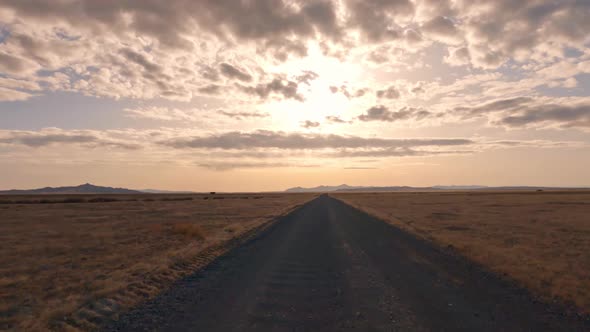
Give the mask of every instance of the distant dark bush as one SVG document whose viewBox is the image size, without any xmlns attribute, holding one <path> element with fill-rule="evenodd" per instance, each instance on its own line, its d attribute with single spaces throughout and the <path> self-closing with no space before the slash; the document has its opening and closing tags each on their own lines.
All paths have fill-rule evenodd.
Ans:
<svg viewBox="0 0 590 332">
<path fill-rule="evenodd" d="M 100 197 L 96 197 L 88 200 L 87 202 L 92 203 L 97 203 L 110 202 L 114 202 L 119 200 L 114 198 Z"/>
<path fill-rule="evenodd" d="M 191 200 L 194 198 L 190 197 L 164 197 L 166 198 L 162 198 L 161 201 L 184 201 Z"/>
<path fill-rule="evenodd" d="M 61 201 L 56 201 L 59 203 L 83 203 L 87 201 L 82 198 L 75 198 L 71 197 L 73 198 L 67 198 Z"/>
</svg>

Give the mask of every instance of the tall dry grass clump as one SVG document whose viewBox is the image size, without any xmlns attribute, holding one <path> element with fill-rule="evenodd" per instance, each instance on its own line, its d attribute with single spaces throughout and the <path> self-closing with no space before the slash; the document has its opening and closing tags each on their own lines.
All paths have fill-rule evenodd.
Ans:
<svg viewBox="0 0 590 332">
<path fill-rule="evenodd" d="M 206 236 L 205 232 L 201 226 L 199 225 L 188 223 L 177 223 L 172 226 L 171 231 L 174 234 L 178 234 L 201 241 L 205 240 Z"/>
</svg>

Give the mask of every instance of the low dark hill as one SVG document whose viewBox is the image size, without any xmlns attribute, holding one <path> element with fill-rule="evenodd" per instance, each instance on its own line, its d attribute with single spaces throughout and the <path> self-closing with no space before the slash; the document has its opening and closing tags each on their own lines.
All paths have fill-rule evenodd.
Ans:
<svg viewBox="0 0 590 332">
<path fill-rule="evenodd" d="M 46 194 L 139 194 L 142 192 L 123 188 L 118 188 L 98 186 L 93 185 L 89 183 L 77 186 L 53 187 L 48 187 L 36 189 L 24 190 L 12 190 L 0 191 L 0 194 L 9 195 L 23 195 Z"/>
</svg>

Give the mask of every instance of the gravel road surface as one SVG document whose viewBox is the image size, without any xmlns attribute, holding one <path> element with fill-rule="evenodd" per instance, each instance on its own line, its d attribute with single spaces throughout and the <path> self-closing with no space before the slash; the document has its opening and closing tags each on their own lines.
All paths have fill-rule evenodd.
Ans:
<svg viewBox="0 0 590 332">
<path fill-rule="evenodd" d="M 279 221 L 252 240 L 221 257 L 202 270 L 180 281 L 158 297 L 131 311 L 104 327 L 106 331 L 363 331 L 590 331 L 590 322 L 579 317 L 563 314 L 559 307 L 536 302 L 526 291 L 500 279 L 462 258 L 439 249 L 326 195 L 322 195 Z"/>
</svg>

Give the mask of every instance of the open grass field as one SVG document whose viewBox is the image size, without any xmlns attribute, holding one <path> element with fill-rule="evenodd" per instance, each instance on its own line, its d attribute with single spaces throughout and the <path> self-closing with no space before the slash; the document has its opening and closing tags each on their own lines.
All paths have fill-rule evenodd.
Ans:
<svg viewBox="0 0 590 332">
<path fill-rule="evenodd" d="M 38 330 L 57 329 L 61 330 L 92 329 L 106 317 L 151 298 L 175 280 L 207 263 L 255 230 L 316 196 L 312 194 L 228 194 L 206 195 L 145 195 L 0 196 L 0 313 L 0 329 Z"/>
<path fill-rule="evenodd" d="M 431 192 L 409 193 L 336 193 L 330 195 L 403 229 L 434 242 L 441 246 L 450 248 L 499 274 L 507 277 L 526 287 L 545 300 L 556 300 L 577 306 L 582 312 L 590 313 L 590 191 L 572 191 L 566 192 L 547 191 L 543 192 Z"/>
</svg>

